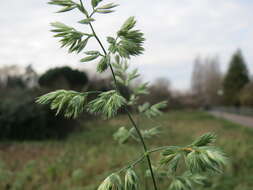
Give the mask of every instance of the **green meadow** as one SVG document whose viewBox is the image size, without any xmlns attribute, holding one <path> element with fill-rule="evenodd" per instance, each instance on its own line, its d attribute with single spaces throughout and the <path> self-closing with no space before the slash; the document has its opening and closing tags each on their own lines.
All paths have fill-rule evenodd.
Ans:
<svg viewBox="0 0 253 190">
<path fill-rule="evenodd" d="M 27 142 L 5 142 L 0 144 L 0 190 L 7 190 L 95 190 L 101 182 L 109 173 L 118 169 L 128 164 L 129 160 L 135 160 L 139 155 L 142 148 L 137 142 L 130 140 L 125 144 L 120 145 L 113 139 L 112 135 L 120 126 L 131 127 L 126 116 L 122 115 L 108 121 L 97 119 L 87 122 L 84 121 L 81 128 L 66 139 L 61 141 Z M 243 126 L 211 116 L 207 113 L 194 111 L 176 111 L 166 113 L 154 120 L 139 119 L 138 123 L 142 123 L 142 128 L 158 126 L 162 132 L 159 136 L 153 138 L 147 141 L 149 148 L 166 145 L 186 145 L 192 142 L 195 138 L 206 132 L 215 132 L 218 136 L 216 144 L 223 149 L 229 158 L 229 163 L 223 174 L 210 176 L 210 182 L 207 183 L 205 188 L 201 187 L 196 189 L 221 190 L 253 190 L 253 130 Z M 149 177 L 142 177 L 144 187 L 141 189 L 146 190 L 152 189 Z M 163 190 L 167 189 L 169 181 L 159 178 L 159 189 Z M 139 176 L 145 176 L 146 165 L 144 161 L 138 171 Z M 159 160 L 159 153 L 152 154 L 153 160 Z"/>
</svg>

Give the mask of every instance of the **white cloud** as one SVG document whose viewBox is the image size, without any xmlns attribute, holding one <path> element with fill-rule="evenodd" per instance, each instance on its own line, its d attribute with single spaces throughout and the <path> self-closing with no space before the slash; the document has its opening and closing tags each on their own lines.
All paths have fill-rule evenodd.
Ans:
<svg viewBox="0 0 253 190">
<path fill-rule="evenodd" d="M 108 16 L 104 15 L 97 17 L 96 29 L 101 36 L 114 34 L 120 26 L 123 20 L 132 15 L 136 16 L 138 20 L 138 27 L 143 30 L 147 39 L 145 46 L 146 50 L 145 54 L 139 57 L 134 59 L 132 65 L 139 67 L 146 78 L 151 80 L 155 77 L 164 76 L 169 78 L 175 87 L 182 88 L 186 88 L 189 84 L 189 78 L 191 73 L 192 61 L 196 55 L 214 55 L 219 54 L 223 64 L 222 68 L 226 69 L 229 58 L 234 51 L 239 47 L 242 49 L 251 71 L 253 71 L 253 42 L 252 38 L 253 30 L 253 14 L 252 10 L 253 6 L 253 2 L 246 0 L 172 0 L 168 1 L 160 0 L 156 1 L 146 0 L 131 1 L 120 0 L 116 1 L 121 5 L 116 13 Z M 71 24 L 80 19 L 82 15 L 76 14 L 57 15 L 52 13 L 56 10 L 54 7 L 47 5 L 45 1 L 37 1 L 31 0 L 21 1 L 9 0 L 0 2 L 0 65 L 14 63 L 24 65 L 33 62 L 34 66 L 37 70 L 44 70 L 50 67 L 68 64 L 75 66 L 82 65 L 85 69 L 90 69 L 94 68 L 94 64 L 87 64 L 83 65 L 78 62 L 80 55 L 68 55 L 66 50 L 60 49 L 56 39 L 53 39 L 50 31 L 49 22 L 59 20 Z M 89 47 L 97 47 L 96 43 L 92 43 Z"/>
</svg>

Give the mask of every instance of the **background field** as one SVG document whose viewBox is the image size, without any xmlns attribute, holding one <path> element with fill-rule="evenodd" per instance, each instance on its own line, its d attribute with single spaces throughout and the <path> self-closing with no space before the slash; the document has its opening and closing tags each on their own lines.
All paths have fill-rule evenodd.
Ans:
<svg viewBox="0 0 253 190">
<path fill-rule="evenodd" d="M 126 144 L 122 145 L 118 145 L 113 139 L 111 135 L 118 127 L 123 126 L 130 127 L 125 116 L 120 116 L 110 121 L 94 120 L 83 125 L 81 130 L 71 135 L 68 139 L 61 141 L 57 141 L 10 143 L 6 142 L 1 144 L 0 151 L 1 160 L 0 165 L 0 189 L 30 190 L 34 189 L 53 190 L 65 189 L 78 190 L 93 190 L 110 171 L 116 170 L 122 166 L 126 165 L 129 160 L 133 160 L 138 157 L 138 149 L 141 148 L 136 142 L 130 141 Z M 217 182 L 215 185 L 210 184 L 206 189 L 232 190 L 250 190 L 253 186 L 253 130 L 232 123 L 221 119 L 215 118 L 203 112 L 182 112 L 182 111 L 166 113 L 155 121 L 144 121 L 142 127 L 161 126 L 163 132 L 161 136 L 154 138 L 148 142 L 150 148 L 162 145 L 180 145 L 189 144 L 196 137 L 206 132 L 215 132 L 218 136 L 217 144 L 225 151 L 230 159 L 230 163 L 223 175 L 210 177 Z M 151 189 L 149 183 L 149 179 L 143 179 L 146 185 L 145 190 Z M 166 189 L 166 181 L 161 181 L 160 189 Z M 145 171 L 145 165 L 143 164 L 140 174 Z M 158 159 L 160 155 L 154 154 L 154 159 Z"/>
</svg>

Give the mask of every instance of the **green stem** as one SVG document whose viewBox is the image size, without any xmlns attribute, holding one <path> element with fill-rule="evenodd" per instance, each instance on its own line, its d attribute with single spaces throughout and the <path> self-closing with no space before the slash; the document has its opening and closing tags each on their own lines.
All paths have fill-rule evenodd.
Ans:
<svg viewBox="0 0 253 190">
<path fill-rule="evenodd" d="M 165 147 L 160 147 L 152 149 L 148 151 L 147 152 L 147 153 L 151 153 L 164 150 L 170 147 L 168 146 L 163 146 Z"/>
<path fill-rule="evenodd" d="M 148 164 L 149 168 L 149 169 L 151 173 L 152 181 L 153 181 L 154 189 L 156 190 L 158 189 L 157 186 L 154 174 L 152 167 L 150 156 L 149 156 L 147 147 L 144 140 L 142 135 L 138 127 L 134 121 L 131 115 L 131 114 L 127 108 L 125 108 L 125 109 L 130 120 L 136 130 L 139 137 L 143 146 L 143 147 Z"/>
<path fill-rule="evenodd" d="M 141 157 L 133 162 L 127 166 L 119 170 L 117 173 L 120 173 L 130 168 L 131 167 L 133 167 L 142 161 L 145 157 L 145 155 L 142 155 Z"/>
<path fill-rule="evenodd" d="M 138 135 L 141 141 L 144 151 L 145 156 L 147 160 L 148 166 L 151 173 L 151 175 L 154 187 L 155 190 L 158 190 L 154 174 L 152 167 L 151 160 L 149 154 L 147 153 L 148 149 L 146 145 L 142 135 L 138 127 L 133 119 L 131 114 L 129 110 L 125 107 L 124 108 L 132 124 L 137 132 Z M 99 38 L 96 33 L 91 23 L 89 23 L 89 25 L 92 31 L 94 36 L 98 42 L 103 51 L 105 55 L 109 55 L 108 54 Z M 113 76 L 114 81 L 116 90 L 119 92 L 119 90 L 116 78 L 115 73 L 111 64 L 112 63 L 109 63 L 109 67 Z M 81 4 L 83 7 L 82 3 Z M 81 0 L 80 1 L 81 3 Z"/>
<path fill-rule="evenodd" d="M 146 154 L 148 154 L 163 150 L 164 150 L 170 147 L 168 146 L 163 146 L 165 147 L 160 147 L 148 150 L 149 151 L 145 151 L 147 152 L 142 154 L 144 155 L 142 155 L 137 159 L 130 164 L 124 167 L 118 171 L 116 172 L 119 173 L 120 173 L 127 169 L 131 167 L 133 167 L 141 162 L 146 156 Z"/>
</svg>

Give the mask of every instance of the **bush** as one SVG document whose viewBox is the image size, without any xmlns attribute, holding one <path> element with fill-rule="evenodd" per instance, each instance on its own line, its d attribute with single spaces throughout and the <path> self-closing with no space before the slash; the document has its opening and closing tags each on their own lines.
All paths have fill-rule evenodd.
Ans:
<svg viewBox="0 0 253 190">
<path fill-rule="evenodd" d="M 39 79 L 39 83 L 42 87 L 46 87 L 52 89 L 61 89 L 59 88 L 68 89 L 79 90 L 83 88 L 88 82 L 88 78 L 86 73 L 78 70 L 74 70 L 69 67 L 60 67 L 56 68 L 50 69 L 43 74 Z"/>
<path fill-rule="evenodd" d="M 58 139 L 66 137 L 73 129 L 73 122 L 71 127 L 68 123 L 70 122 L 62 117 L 55 117 L 54 113 L 44 106 L 39 106 L 34 103 L 36 97 L 40 92 L 32 90 L 21 91 L 19 90 L 12 90 L 12 92 L 7 92 L 8 96 L 2 96 L 1 99 L 4 100 L 0 102 L 0 129 L 1 131 L 0 136 L 0 140 L 39 140 L 51 138 L 56 138 Z"/>
</svg>

